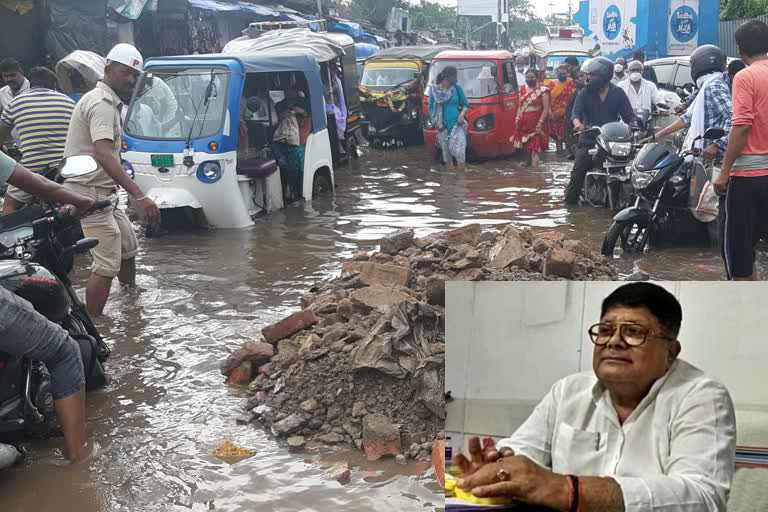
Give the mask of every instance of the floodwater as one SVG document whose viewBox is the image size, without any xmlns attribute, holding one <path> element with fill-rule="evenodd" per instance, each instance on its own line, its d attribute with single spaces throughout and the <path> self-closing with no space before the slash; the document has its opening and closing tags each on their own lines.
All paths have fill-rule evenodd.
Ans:
<svg viewBox="0 0 768 512">
<path fill-rule="evenodd" d="M 225 386 L 217 365 L 242 341 L 256 338 L 261 328 L 297 309 L 300 295 L 316 281 L 338 273 L 341 262 L 358 250 L 373 249 L 381 236 L 400 227 L 414 227 L 420 235 L 477 221 L 486 225 L 511 222 L 538 228 L 557 229 L 598 247 L 611 218 L 607 212 L 590 208 L 565 208 L 561 199 L 571 164 L 551 158 L 540 170 L 531 170 L 511 160 L 470 165 L 466 173 L 447 173 L 435 167 L 422 146 L 391 152 L 370 152 L 351 168 L 338 171 L 336 197 L 289 208 L 259 221 L 252 230 L 182 234 L 143 241 L 138 264 L 140 292 L 120 290 L 116 286 L 100 329 L 114 350 L 109 365 L 113 383 L 88 397 L 89 428 L 102 450 L 94 460 L 76 467 L 61 467 L 60 439 L 26 443 L 30 455 L 23 465 L 0 474 L 0 492 L 3 512 L 72 510 L 77 512 L 218 510 L 235 511 L 284 511 L 437 510 L 442 502 L 430 472 L 414 465 L 403 467 L 390 462 L 367 464 L 356 454 L 296 455 L 281 448 L 261 429 L 235 423 L 244 402 L 243 391 Z M 656 279 L 721 279 L 721 260 L 715 251 L 701 247 L 652 252 L 636 260 L 619 262 L 623 275 L 640 268 Z M 228 438 L 256 454 L 234 465 L 213 457 L 216 444 Z M 325 477 L 323 466 L 339 460 L 351 461 L 353 481 L 345 487 Z M 81 268 L 76 281 L 82 286 L 87 272 Z"/>
</svg>

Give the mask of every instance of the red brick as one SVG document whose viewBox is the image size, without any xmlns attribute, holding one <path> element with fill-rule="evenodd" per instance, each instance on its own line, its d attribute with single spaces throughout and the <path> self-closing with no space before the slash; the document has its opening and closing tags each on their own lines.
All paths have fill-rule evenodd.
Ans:
<svg viewBox="0 0 768 512">
<path fill-rule="evenodd" d="M 439 483 L 441 488 L 443 488 L 445 483 L 445 444 L 444 440 L 436 440 L 432 450 L 432 463 L 435 473 L 435 475 Z"/>
<path fill-rule="evenodd" d="M 563 249 L 555 248 L 547 256 L 544 263 L 544 274 L 548 276 L 559 276 L 567 279 L 571 279 L 574 273 L 576 256 L 573 252 Z"/>
<path fill-rule="evenodd" d="M 262 329 L 262 334 L 266 342 L 274 345 L 278 341 L 291 336 L 300 331 L 317 323 L 319 320 L 311 309 L 305 309 L 294 314 L 275 324 L 269 326 Z"/>
<path fill-rule="evenodd" d="M 221 370 L 222 374 L 227 375 L 233 370 L 244 362 L 249 361 L 256 367 L 270 361 L 274 354 L 274 348 L 270 343 L 256 342 L 247 342 L 229 356 L 221 366 Z"/>
<path fill-rule="evenodd" d="M 477 244 L 480 237 L 482 229 L 480 224 L 472 224 L 452 230 L 442 232 L 435 235 L 436 238 L 448 241 L 452 243 L 460 243 L 473 245 Z"/>
<path fill-rule="evenodd" d="M 565 239 L 565 235 L 563 233 L 556 231 L 545 231 L 547 232 L 537 233 L 537 237 L 553 242 L 561 242 Z"/>
<path fill-rule="evenodd" d="M 400 454 L 402 450 L 402 445 L 399 426 L 392 424 L 388 418 L 380 414 L 369 414 L 364 418 L 363 423 L 362 443 L 366 456 L 369 461 L 377 460 L 384 456 L 389 455 L 395 456 Z"/>
<path fill-rule="evenodd" d="M 230 372 L 226 381 L 227 384 L 234 385 L 247 385 L 250 383 L 252 375 L 252 366 L 250 361 L 245 361 L 239 366 Z"/>
</svg>

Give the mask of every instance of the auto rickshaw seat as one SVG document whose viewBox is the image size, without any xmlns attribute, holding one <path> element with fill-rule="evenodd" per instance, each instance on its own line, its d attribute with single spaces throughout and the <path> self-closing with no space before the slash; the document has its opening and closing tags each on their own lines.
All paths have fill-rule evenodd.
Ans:
<svg viewBox="0 0 768 512">
<path fill-rule="evenodd" d="M 236 171 L 237 175 L 245 176 L 249 178 L 259 179 L 263 179 L 267 178 L 276 172 L 278 168 L 276 160 L 255 159 L 238 160 Z"/>
</svg>

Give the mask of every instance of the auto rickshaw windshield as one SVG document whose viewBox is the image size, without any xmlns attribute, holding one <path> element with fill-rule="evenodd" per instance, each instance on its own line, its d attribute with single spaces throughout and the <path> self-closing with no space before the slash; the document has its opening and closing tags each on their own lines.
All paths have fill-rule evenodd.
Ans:
<svg viewBox="0 0 768 512">
<path fill-rule="evenodd" d="M 497 63 L 493 61 L 469 60 L 441 60 L 433 63 L 430 70 L 430 76 L 429 83 L 431 87 L 436 81 L 437 77 L 442 71 L 448 67 L 452 67 L 456 68 L 458 76 L 458 83 L 462 87 L 467 98 L 483 98 L 498 95 L 497 69 Z"/>
<path fill-rule="evenodd" d="M 386 68 L 378 67 L 365 67 L 363 74 L 361 84 L 368 87 L 396 87 L 417 79 L 419 75 L 418 69 L 407 67 Z"/>
<path fill-rule="evenodd" d="M 153 71 L 144 74 L 137 87 L 137 91 L 131 103 L 126 119 L 125 131 L 130 136 L 166 140 L 208 137 L 221 131 L 226 118 L 229 76 L 229 72 L 222 69 L 207 69 L 195 68 L 185 70 Z"/>
</svg>

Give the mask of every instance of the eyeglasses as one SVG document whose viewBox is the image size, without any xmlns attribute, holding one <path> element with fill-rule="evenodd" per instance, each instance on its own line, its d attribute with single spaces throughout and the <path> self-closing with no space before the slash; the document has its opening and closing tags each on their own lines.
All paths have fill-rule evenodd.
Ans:
<svg viewBox="0 0 768 512">
<path fill-rule="evenodd" d="M 593 325 L 588 329 L 588 333 L 594 345 L 602 346 L 606 345 L 612 339 L 615 334 L 617 329 L 619 329 L 621 339 L 630 346 L 636 347 L 644 344 L 650 335 L 651 336 L 669 340 L 673 339 L 658 333 L 652 333 L 650 329 L 639 324 L 623 323 L 616 326 L 612 324 L 602 323 L 598 323 Z"/>
</svg>

